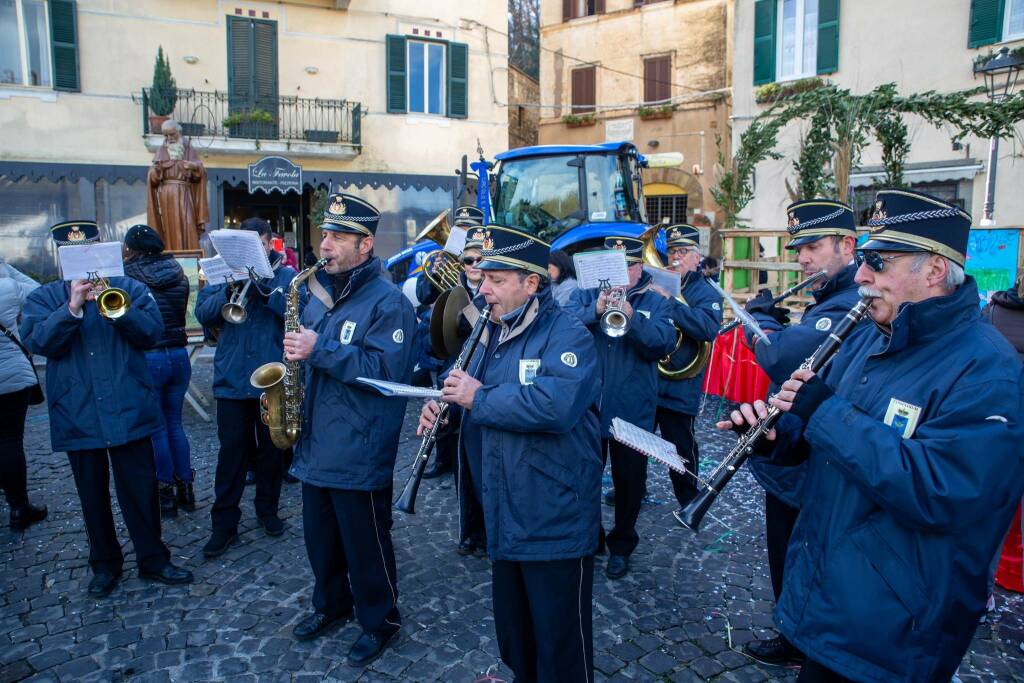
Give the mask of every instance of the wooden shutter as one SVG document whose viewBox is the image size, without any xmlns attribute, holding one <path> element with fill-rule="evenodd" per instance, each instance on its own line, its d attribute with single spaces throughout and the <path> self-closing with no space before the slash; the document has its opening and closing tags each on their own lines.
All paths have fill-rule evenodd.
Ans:
<svg viewBox="0 0 1024 683">
<path fill-rule="evenodd" d="M 1002 31 L 1004 22 L 1005 0 L 971 0 L 971 8 L 969 26 L 969 38 L 968 47 L 974 48 L 999 42 L 1002 38 Z"/>
<path fill-rule="evenodd" d="M 386 87 L 387 109 L 388 113 L 406 113 L 407 109 L 406 54 L 406 37 L 395 35 L 386 35 Z"/>
<path fill-rule="evenodd" d="M 754 69 L 753 77 L 754 85 L 769 84 L 775 80 L 776 25 L 776 0 L 755 0 L 754 13 Z"/>
<path fill-rule="evenodd" d="M 278 117 L 278 69 L 276 31 L 276 22 L 252 19 L 252 42 L 253 46 L 252 67 L 253 78 L 252 83 L 253 102 L 254 106 L 270 113 L 276 121 Z"/>
<path fill-rule="evenodd" d="M 51 36 L 51 48 L 53 75 L 53 89 L 65 91 L 80 91 L 79 61 L 77 47 L 76 0 L 49 0 L 49 13 Z"/>
<path fill-rule="evenodd" d="M 671 99 L 671 57 L 664 56 L 644 60 L 644 102 L 657 102 Z"/>
<path fill-rule="evenodd" d="M 595 111 L 596 93 L 596 67 L 586 67 L 573 70 L 571 91 L 572 105 L 572 113 L 591 113 Z"/>
<path fill-rule="evenodd" d="M 448 116 L 454 118 L 467 118 L 468 114 L 468 45 L 461 43 L 449 43 L 447 53 L 447 72 Z"/>
<path fill-rule="evenodd" d="M 840 0 L 819 0 L 817 51 L 817 74 L 829 74 L 838 70 L 839 52 L 839 36 Z"/>
<path fill-rule="evenodd" d="M 227 26 L 228 52 L 228 77 L 229 109 L 236 110 L 248 108 L 252 97 L 253 66 L 252 61 L 253 38 L 250 20 L 245 18 L 229 16 Z"/>
<path fill-rule="evenodd" d="M 568 21 L 573 18 L 573 4 L 575 0 L 562 0 L 562 18 L 563 22 Z"/>
</svg>

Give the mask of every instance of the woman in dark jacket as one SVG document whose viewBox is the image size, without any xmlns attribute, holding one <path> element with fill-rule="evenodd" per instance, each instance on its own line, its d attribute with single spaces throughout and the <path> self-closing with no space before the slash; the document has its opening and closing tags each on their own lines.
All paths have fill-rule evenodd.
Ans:
<svg viewBox="0 0 1024 683">
<path fill-rule="evenodd" d="M 989 302 L 983 310 L 983 316 L 993 324 L 1014 347 L 1023 362 L 1024 360 L 1024 272 L 1018 278 L 1017 287 L 994 293 Z"/>
<path fill-rule="evenodd" d="M 196 508 L 193 487 L 194 471 L 190 462 L 190 446 L 182 425 L 182 413 L 184 397 L 190 382 L 191 368 L 186 346 L 185 318 L 189 292 L 189 283 L 181 267 L 172 254 L 163 252 L 164 244 L 159 235 L 147 225 L 137 225 L 128 230 L 124 242 L 126 249 L 125 274 L 147 285 L 155 299 L 162 315 L 165 329 L 162 338 L 145 354 L 152 377 L 154 389 L 159 398 L 166 427 L 152 436 L 160 492 L 161 517 L 176 517 L 178 507 L 191 511 Z"/>
</svg>

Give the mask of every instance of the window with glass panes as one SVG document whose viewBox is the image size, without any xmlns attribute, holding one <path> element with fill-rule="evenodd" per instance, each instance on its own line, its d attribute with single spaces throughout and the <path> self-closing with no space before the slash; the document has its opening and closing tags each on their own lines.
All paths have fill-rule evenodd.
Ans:
<svg viewBox="0 0 1024 683">
<path fill-rule="evenodd" d="M 661 195 L 645 197 L 648 222 L 653 223 L 660 222 L 667 219 L 670 224 L 685 223 L 687 216 L 687 194 Z"/>
<path fill-rule="evenodd" d="M 52 83 L 51 76 L 51 57 L 47 5 L 45 0 L 0 0 L 0 83 L 21 85 L 50 87 Z"/>
<path fill-rule="evenodd" d="M 777 79 L 781 80 L 811 76 L 816 73 L 817 64 L 818 14 L 818 0 L 778 0 L 778 16 Z"/>
<path fill-rule="evenodd" d="M 1024 38 L 1024 0 L 1005 0 L 1005 24 L 1003 32 L 1003 41 Z"/>
<path fill-rule="evenodd" d="M 445 91 L 445 48 L 443 44 L 423 41 L 407 40 L 408 67 L 408 112 L 413 113 L 444 115 Z"/>
</svg>

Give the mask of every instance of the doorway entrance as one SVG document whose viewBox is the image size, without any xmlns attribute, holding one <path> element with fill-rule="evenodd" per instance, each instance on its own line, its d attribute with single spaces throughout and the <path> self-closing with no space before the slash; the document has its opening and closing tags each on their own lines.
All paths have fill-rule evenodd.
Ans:
<svg viewBox="0 0 1024 683">
<path fill-rule="evenodd" d="M 235 187 L 223 186 L 224 227 L 236 228 L 247 218 L 258 217 L 268 221 L 275 233 L 282 235 L 285 245 L 295 250 L 299 255 L 300 265 L 305 247 L 308 243 L 308 213 L 312 197 L 312 190 L 306 185 L 301 196 L 294 192 L 282 193 L 278 191 L 249 193 L 247 186 L 244 182 Z"/>
</svg>

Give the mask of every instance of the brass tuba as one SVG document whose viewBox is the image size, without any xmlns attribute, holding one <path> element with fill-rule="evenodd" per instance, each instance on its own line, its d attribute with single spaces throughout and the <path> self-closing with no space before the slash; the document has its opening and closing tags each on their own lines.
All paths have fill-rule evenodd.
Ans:
<svg viewBox="0 0 1024 683">
<path fill-rule="evenodd" d="M 695 357 L 682 367 L 674 368 L 672 364 L 672 358 L 682 347 L 685 335 L 682 329 L 676 324 L 676 343 L 672 352 L 658 362 L 658 370 L 660 376 L 670 380 L 680 380 L 693 378 L 702 372 L 710 358 L 713 346 L 713 342 L 704 341 L 699 343 Z M 661 224 L 655 224 L 641 234 L 640 239 L 644 241 L 643 254 L 643 262 L 647 265 L 659 268 L 666 268 L 654 243 L 661 228 Z M 685 305 L 689 305 L 681 294 L 675 300 Z"/>
<path fill-rule="evenodd" d="M 434 218 L 414 239 L 414 243 L 429 239 L 439 244 L 442 248 L 427 253 L 422 263 L 423 273 L 431 284 L 439 291 L 447 291 L 460 284 L 459 274 L 465 269 L 456 256 L 447 252 L 443 248 L 448 239 L 451 229 L 448 219 L 449 209 L 445 209 Z"/>
</svg>

